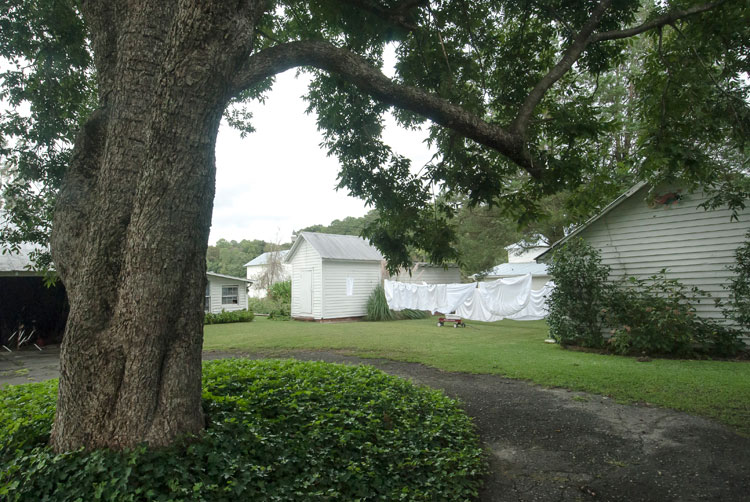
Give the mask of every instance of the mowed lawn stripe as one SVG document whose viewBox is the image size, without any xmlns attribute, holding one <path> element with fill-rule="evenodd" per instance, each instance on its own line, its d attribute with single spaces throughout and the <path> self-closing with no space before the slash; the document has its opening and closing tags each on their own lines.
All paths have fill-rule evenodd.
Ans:
<svg viewBox="0 0 750 502">
<path fill-rule="evenodd" d="M 264 352 L 272 353 L 295 349 L 322 350 L 347 350 L 361 357 L 381 357 L 395 360 L 421 363 L 448 371 L 491 374 L 532 381 L 540 385 L 560 387 L 610 396 L 620 402 L 645 402 L 720 420 L 745 435 L 750 435 L 750 362 L 654 359 L 649 362 L 639 362 L 634 358 L 563 350 L 559 346 L 543 343 L 549 332 L 544 321 L 504 321 L 493 323 L 469 322 L 467 328 L 437 327 L 435 319 L 382 322 L 362 322 L 326 324 L 290 321 L 272 321 L 257 317 L 254 322 L 205 326 L 204 350 Z"/>
</svg>

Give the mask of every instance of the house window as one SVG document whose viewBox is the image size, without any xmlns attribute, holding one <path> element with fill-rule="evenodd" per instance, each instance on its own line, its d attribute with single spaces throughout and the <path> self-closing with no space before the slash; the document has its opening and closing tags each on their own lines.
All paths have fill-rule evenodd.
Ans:
<svg viewBox="0 0 750 502">
<path fill-rule="evenodd" d="M 222 286 L 222 304 L 232 304 L 236 305 L 239 303 L 238 298 L 238 286 L 235 285 L 231 286 Z"/>
<path fill-rule="evenodd" d="M 207 284 L 205 290 L 204 307 L 204 311 L 206 312 L 210 312 L 210 284 Z"/>
</svg>

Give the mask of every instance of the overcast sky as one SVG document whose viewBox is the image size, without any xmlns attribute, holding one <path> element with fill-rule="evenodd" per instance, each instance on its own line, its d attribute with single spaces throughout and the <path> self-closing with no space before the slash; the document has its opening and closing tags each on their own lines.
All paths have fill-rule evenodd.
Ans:
<svg viewBox="0 0 750 502">
<path fill-rule="evenodd" d="M 242 139 L 237 131 L 222 123 L 217 142 L 217 182 L 212 225 L 209 243 L 214 244 L 220 237 L 228 240 L 259 239 L 271 242 L 288 242 L 293 231 L 315 224 L 329 224 L 332 220 L 364 215 L 369 209 L 358 199 L 348 196 L 344 190 L 336 191 L 338 160 L 334 157 L 327 157 L 325 149 L 321 148 L 322 134 L 317 131 L 314 115 L 305 115 L 306 104 L 300 97 L 305 93 L 308 80 L 306 75 L 295 78 L 296 71 L 291 70 L 279 76 L 264 105 L 256 104 L 252 105 L 254 132 Z M 384 140 L 399 153 L 412 159 L 417 170 L 429 160 L 431 153 L 423 142 L 426 132 L 401 130 L 390 116 Z"/>
</svg>

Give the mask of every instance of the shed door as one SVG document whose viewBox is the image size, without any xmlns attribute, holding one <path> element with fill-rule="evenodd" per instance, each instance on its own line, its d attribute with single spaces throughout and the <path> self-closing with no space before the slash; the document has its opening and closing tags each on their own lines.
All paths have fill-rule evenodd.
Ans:
<svg viewBox="0 0 750 502">
<path fill-rule="evenodd" d="M 304 269 L 301 271 L 300 292 L 300 313 L 305 314 L 312 314 L 313 282 L 312 277 L 313 269 Z"/>
</svg>

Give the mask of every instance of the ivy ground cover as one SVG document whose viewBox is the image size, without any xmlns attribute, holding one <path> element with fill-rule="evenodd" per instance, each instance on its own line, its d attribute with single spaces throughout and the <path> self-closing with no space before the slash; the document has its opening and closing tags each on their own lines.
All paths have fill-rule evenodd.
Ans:
<svg viewBox="0 0 750 502">
<path fill-rule="evenodd" d="M 203 401 L 208 427 L 200 437 L 187 438 L 168 448 L 151 450 L 144 446 L 126 452 L 80 451 L 57 455 L 46 446 L 54 413 L 56 381 L 13 386 L 0 390 L 0 501 L 139 501 L 143 500 L 224 501 L 254 500 L 275 501 L 369 500 L 450 501 L 471 500 L 476 496 L 483 467 L 481 451 L 471 422 L 454 401 L 436 391 L 418 387 L 370 367 L 272 360 L 258 361 L 228 359 L 204 363 Z"/>
</svg>

